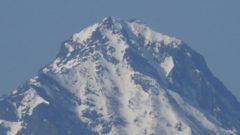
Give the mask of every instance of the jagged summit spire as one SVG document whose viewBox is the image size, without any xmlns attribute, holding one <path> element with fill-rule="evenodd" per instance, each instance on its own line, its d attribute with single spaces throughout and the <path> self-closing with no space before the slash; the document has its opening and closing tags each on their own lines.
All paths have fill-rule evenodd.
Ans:
<svg viewBox="0 0 240 135">
<path fill-rule="evenodd" d="M 140 25 L 143 25 L 145 27 L 149 27 L 148 25 L 141 21 L 137 19 L 131 19 L 127 21 L 121 20 L 123 19 L 112 17 L 114 16 L 110 16 L 105 18 L 98 24 L 108 26 L 113 26 L 117 23 L 119 23 L 119 24 L 124 26 L 125 25 L 132 24 L 130 23 L 134 24 L 133 23 Z"/>
<path fill-rule="evenodd" d="M 122 60 L 126 49 L 133 49 L 135 52 L 136 47 L 145 48 L 151 48 L 155 50 L 159 51 L 162 46 L 166 46 L 176 48 L 181 45 L 182 45 L 182 41 L 162 34 L 151 29 L 150 27 L 138 20 L 125 21 L 120 19 L 117 19 L 113 17 L 107 17 L 101 21 L 89 27 L 78 33 L 74 34 L 70 40 L 64 42 L 59 53 L 59 58 L 58 63 L 64 59 L 68 60 L 77 59 L 81 59 L 85 56 L 84 58 L 93 54 L 100 50 L 104 50 L 109 55 L 111 54 L 113 58 L 118 60 Z M 110 53 L 111 52 L 106 51 L 106 46 L 109 47 L 114 48 L 115 51 Z M 85 52 L 88 48 L 88 53 Z M 57 67 L 56 65 L 52 67 Z"/>
<path fill-rule="evenodd" d="M 114 23 L 117 19 L 114 17 L 110 16 L 105 18 L 101 21 L 101 24 L 106 25 L 113 25 Z"/>
<path fill-rule="evenodd" d="M 114 35 L 130 36 L 130 38 L 132 38 L 136 39 L 142 38 L 148 42 L 162 42 L 167 45 L 170 44 L 174 44 L 175 47 L 183 43 L 180 40 L 173 38 L 153 30 L 148 26 L 144 23 L 138 20 L 134 20 L 126 21 L 112 17 L 111 16 L 105 18 L 101 21 L 87 28 L 80 32 L 73 35 L 73 41 L 76 42 L 81 43 L 85 42 L 89 39 L 94 36 L 95 36 L 97 32 L 99 36 L 102 35 L 102 37 L 110 38 Z"/>
</svg>

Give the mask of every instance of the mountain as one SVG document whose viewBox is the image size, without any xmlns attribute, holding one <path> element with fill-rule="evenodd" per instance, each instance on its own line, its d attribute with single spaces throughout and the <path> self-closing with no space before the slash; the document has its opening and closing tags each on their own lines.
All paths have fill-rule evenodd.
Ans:
<svg viewBox="0 0 240 135">
<path fill-rule="evenodd" d="M 0 135 L 240 135 L 240 104 L 235 97 L 209 70 L 203 56 L 194 51 L 182 41 L 162 34 L 155 31 L 139 20 L 135 20 L 125 21 L 111 17 L 107 17 L 100 22 L 89 27 L 80 32 L 75 34 L 63 43 L 58 54 L 53 62 L 40 69 L 38 74 L 30 79 L 11 93 L 0 98 Z"/>
</svg>

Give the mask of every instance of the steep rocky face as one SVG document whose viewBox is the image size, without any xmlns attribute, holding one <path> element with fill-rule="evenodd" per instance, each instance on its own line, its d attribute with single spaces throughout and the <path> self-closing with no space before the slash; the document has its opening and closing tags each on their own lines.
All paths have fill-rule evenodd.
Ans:
<svg viewBox="0 0 240 135">
<path fill-rule="evenodd" d="M 174 134 L 183 135 L 204 135 L 208 134 L 235 135 L 240 134 L 240 105 L 236 98 L 232 95 L 218 79 L 212 75 L 207 66 L 203 57 L 194 51 L 183 42 L 154 31 L 145 24 L 137 20 L 132 20 L 127 22 L 112 17 L 108 17 L 78 33 L 74 34 L 71 38 L 63 43 L 55 60 L 51 63 L 39 71 L 38 75 L 30 79 L 24 84 L 10 94 L 0 99 L 0 134 L 17 135 L 31 134 L 38 135 L 105 135 L 127 135 L 125 134 L 142 135 Z"/>
</svg>

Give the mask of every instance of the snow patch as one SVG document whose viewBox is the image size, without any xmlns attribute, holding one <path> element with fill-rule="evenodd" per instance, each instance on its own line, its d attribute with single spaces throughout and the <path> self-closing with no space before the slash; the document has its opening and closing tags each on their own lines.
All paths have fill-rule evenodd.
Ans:
<svg viewBox="0 0 240 135">
<path fill-rule="evenodd" d="M 174 66 L 174 64 L 172 56 L 168 56 L 170 57 L 166 57 L 162 63 L 160 65 L 164 70 L 166 74 L 166 78 L 167 77 L 173 68 Z"/>
<path fill-rule="evenodd" d="M 18 131 L 22 128 L 22 122 L 14 122 L 2 120 L 0 120 L 0 125 L 1 123 L 4 127 L 9 129 L 6 134 L 7 135 L 17 135 Z"/>
<path fill-rule="evenodd" d="M 41 97 L 39 96 L 35 90 L 30 88 L 29 90 L 24 93 L 25 96 L 24 97 L 22 101 L 21 100 L 21 104 L 17 109 L 19 118 L 20 118 L 25 115 L 32 115 L 32 112 L 34 108 L 38 106 L 38 105 L 42 103 L 49 104 L 49 102 L 45 100 Z"/>
<path fill-rule="evenodd" d="M 17 89 L 13 91 L 12 92 L 13 95 L 17 93 L 18 90 Z"/>
<path fill-rule="evenodd" d="M 70 44 L 66 43 L 64 44 L 65 46 L 68 50 L 67 58 L 68 57 L 72 54 L 71 53 L 72 51 L 73 53 L 74 49 Z"/>
<path fill-rule="evenodd" d="M 50 71 L 49 68 L 44 68 L 42 71 L 44 72 L 42 73 L 46 73 Z"/>
<path fill-rule="evenodd" d="M 36 77 L 30 78 L 28 82 L 31 84 L 35 85 L 36 86 L 41 86 L 41 84 L 37 81 L 38 77 L 39 76 L 34 76 Z"/>
<path fill-rule="evenodd" d="M 73 41 L 81 43 L 85 43 L 83 42 L 85 41 L 89 38 L 91 37 L 93 31 L 95 31 L 98 26 L 98 24 L 95 24 L 87 28 L 80 32 L 73 35 Z"/>
<path fill-rule="evenodd" d="M 177 48 L 178 46 L 178 45 L 182 44 L 182 41 L 175 38 L 170 37 L 162 34 L 162 33 L 157 32 L 153 30 L 148 26 L 145 24 L 138 21 L 133 21 L 135 22 L 129 22 L 128 25 L 129 27 L 136 37 L 137 37 L 141 36 L 145 38 L 147 42 L 145 43 L 152 42 L 162 42 L 166 45 L 173 45 L 174 48 Z"/>
<path fill-rule="evenodd" d="M 64 66 L 65 69 L 69 69 L 79 64 L 76 59 L 71 59 L 73 60 L 69 60 Z"/>
<path fill-rule="evenodd" d="M 199 74 L 201 71 L 197 69 L 193 70 Z"/>
<path fill-rule="evenodd" d="M 111 54 L 108 55 L 112 55 L 117 59 L 121 61 L 122 61 L 124 53 L 126 49 L 127 48 L 129 47 L 125 41 L 121 40 L 118 40 L 124 37 L 122 36 L 124 35 L 118 34 L 111 34 L 113 33 L 109 30 L 105 30 L 105 29 L 101 31 L 102 35 L 103 35 L 109 39 L 109 43 L 108 41 L 109 47 L 112 47 L 116 50 Z M 120 31 L 120 28 L 119 29 Z"/>
<path fill-rule="evenodd" d="M 62 61 L 60 60 L 62 59 L 58 58 L 57 59 L 53 61 L 53 62 L 50 66 L 52 70 L 56 73 L 60 72 L 61 70 L 61 65 L 58 64 Z M 47 69 L 44 71 L 49 71 Z"/>
</svg>

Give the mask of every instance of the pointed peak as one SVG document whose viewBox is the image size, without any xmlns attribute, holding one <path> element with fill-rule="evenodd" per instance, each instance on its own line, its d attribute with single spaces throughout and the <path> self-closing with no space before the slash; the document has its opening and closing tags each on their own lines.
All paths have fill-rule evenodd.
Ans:
<svg viewBox="0 0 240 135">
<path fill-rule="evenodd" d="M 107 17 L 103 19 L 99 24 L 98 22 L 98 27 L 105 29 L 110 30 L 116 29 L 121 30 L 124 25 L 126 22 L 120 19 L 110 16 L 111 17 Z"/>
<path fill-rule="evenodd" d="M 110 16 L 105 18 L 101 21 L 87 28 L 80 32 L 73 35 L 73 41 L 76 42 L 85 44 L 86 43 L 84 42 L 93 37 L 105 37 L 106 37 L 110 39 L 113 38 L 108 36 L 110 36 L 114 33 L 115 34 L 120 34 L 126 35 L 126 33 L 128 33 L 127 35 L 133 35 L 135 36 L 130 38 L 139 38 L 143 37 L 147 41 L 145 43 L 147 44 L 151 42 L 161 42 L 167 45 L 169 44 L 174 46 L 175 47 L 183 43 L 181 41 L 171 37 L 162 34 L 151 29 L 148 25 L 141 21 L 140 20 L 132 19 L 128 21 L 125 21 L 121 19 Z M 110 31 L 110 34 L 106 34 L 109 33 Z M 94 35 L 93 33 L 95 33 L 95 36 Z M 124 32 L 124 33 L 121 32 L 125 31 Z M 96 35 L 98 32 L 97 36 Z"/>
<path fill-rule="evenodd" d="M 101 21 L 103 22 L 107 22 L 116 20 L 116 18 L 112 16 L 110 16 L 105 18 Z"/>
<path fill-rule="evenodd" d="M 112 25 L 113 25 L 118 21 L 120 20 L 115 18 L 115 17 L 110 16 L 105 18 L 99 23 L 102 25 L 109 25 L 107 26 Z"/>
</svg>

